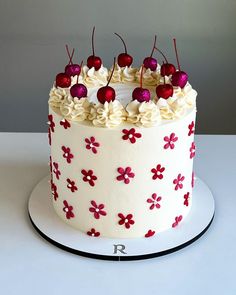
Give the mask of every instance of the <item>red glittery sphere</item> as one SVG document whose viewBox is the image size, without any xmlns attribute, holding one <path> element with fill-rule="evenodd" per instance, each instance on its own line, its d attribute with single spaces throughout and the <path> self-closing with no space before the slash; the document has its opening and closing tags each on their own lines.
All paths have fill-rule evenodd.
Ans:
<svg viewBox="0 0 236 295">
<path fill-rule="evenodd" d="M 176 71 L 176 69 L 174 65 L 173 64 L 165 63 L 161 66 L 161 71 L 160 71 L 162 76 L 168 76 L 174 74 Z"/>
<path fill-rule="evenodd" d="M 102 61 L 100 57 L 91 55 L 92 56 L 89 56 L 87 60 L 87 64 L 88 68 L 90 68 L 94 67 L 96 71 L 100 69 L 102 64 Z"/>
<path fill-rule="evenodd" d="M 170 84 L 162 84 L 156 87 L 156 93 L 158 98 L 162 98 L 166 99 L 172 96 L 173 94 L 173 86 Z"/>
<path fill-rule="evenodd" d="M 117 60 L 119 66 L 122 67 L 127 67 L 125 66 L 129 67 L 132 64 L 133 60 L 132 56 L 128 55 L 130 54 L 124 53 L 120 53 L 122 54 L 119 54 L 118 58 L 118 62 Z"/>
<path fill-rule="evenodd" d="M 115 100 L 116 93 L 115 92 L 114 88 L 113 88 L 109 86 L 105 86 L 103 87 L 102 87 L 98 90 L 97 94 L 97 98 L 100 103 L 104 104 L 105 102 L 109 102 L 108 103 Z"/>
<path fill-rule="evenodd" d="M 172 76 L 171 81 L 173 86 L 177 86 L 181 88 L 184 88 L 186 84 L 188 81 L 188 77 L 187 73 L 186 73 L 183 71 L 176 71 Z"/>
<path fill-rule="evenodd" d="M 141 87 L 136 87 L 133 91 L 132 96 L 133 100 L 136 100 L 141 103 L 144 102 L 149 102 L 151 98 L 151 95 L 149 90 Z"/>
<path fill-rule="evenodd" d="M 68 64 L 65 68 L 65 73 L 70 76 L 80 75 L 81 69 L 80 65 L 76 64 Z"/>
<path fill-rule="evenodd" d="M 154 58 L 150 57 L 146 57 L 143 62 L 144 66 L 146 69 L 150 69 L 151 71 L 155 71 L 157 67 L 157 60 Z"/>
<path fill-rule="evenodd" d="M 79 84 L 74 84 L 70 89 L 70 93 L 72 97 L 83 98 L 81 97 L 86 97 L 87 95 L 87 89 L 85 85 L 78 83 Z"/>
<path fill-rule="evenodd" d="M 70 76 L 66 75 L 68 74 L 63 73 L 59 73 L 58 75 L 57 73 L 56 80 L 56 86 L 59 87 L 64 88 L 68 88 L 71 84 L 71 80 Z"/>
</svg>

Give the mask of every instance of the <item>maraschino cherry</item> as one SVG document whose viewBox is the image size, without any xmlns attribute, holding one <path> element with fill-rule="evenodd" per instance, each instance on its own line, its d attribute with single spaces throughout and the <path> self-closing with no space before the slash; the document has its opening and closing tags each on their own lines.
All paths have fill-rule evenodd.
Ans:
<svg viewBox="0 0 236 295">
<path fill-rule="evenodd" d="M 111 80 L 112 76 L 114 72 L 115 66 L 115 57 L 114 59 L 113 68 L 110 76 L 106 85 L 98 89 L 97 94 L 97 98 L 100 103 L 104 104 L 106 102 L 110 103 L 110 102 L 115 100 L 116 93 L 115 92 L 114 88 L 108 86 Z"/>
<path fill-rule="evenodd" d="M 68 75 L 64 73 L 59 73 L 58 75 L 57 73 L 56 80 L 56 87 L 67 88 L 71 85 L 71 77 Z"/>
<path fill-rule="evenodd" d="M 133 100 L 136 100 L 141 103 L 144 102 L 149 102 L 151 98 L 151 95 L 149 90 L 144 88 L 142 88 L 142 84 L 143 74 L 144 65 L 142 65 L 141 73 L 140 78 L 140 87 L 136 87 L 133 91 L 132 96 Z"/>
<path fill-rule="evenodd" d="M 154 50 L 156 47 L 156 38 L 157 38 L 155 34 L 153 49 L 152 47 L 152 50 L 150 56 L 145 58 L 143 62 L 144 66 L 146 69 L 150 69 L 151 71 L 155 71 L 157 67 L 157 61 L 156 59 L 152 57 L 154 52 Z"/>
<path fill-rule="evenodd" d="M 173 75 L 176 71 L 176 69 L 174 65 L 167 62 L 169 61 L 167 59 L 163 52 L 159 49 L 155 47 L 156 50 L 162 55 L 165 60 L 165 63 L 162 64 L 160 72 L 162 77 L 163 76 L 166 75 L 166 76 Z"/>
<path fill-rule="evenodd" d="M 186 72 L 182 71 L 181 70 L 179 62 L 178 54 L 177 49 L 176 43 L 176 39 L 175 38 L 173 39 L 174 43 L 174 47 L 177 61 L 178 67 L 178 71 L 177 71 L 173 74 L 171 79 L 172 85 L 177 86 L 181 88 L 184 88 L 188 80 L 188 76 Z"/>
<path fill-rule="evenodd" d="M 173 95 L 173 86 L 170 84 L 166 84 L 165 79 L 165 68 L 162 70 L 164 71 L 163 75 L 164 79 L 164 84 L 161 84 L 156 87 L 156 93 L 158 98 L 160 98 L 167 99 Z"/>
<path fill-rule="evenodd" d="M 87 88 L 84 84 L 78 83 L 79 75 L 77 75 L 77 80 L 76 84 L 73 85 L 70 89 L 70 93 L 72 97 L 76 97 L 80 99 L 80 98 L 88 96 L 87 95 Z M 82 67 L 82 65 L 83 61 L 82 60 L 80 67 Z"/>
<path fill-rule="evenodd" d="M 87 60 L 87 64 L 88 68 L 90 68 L 94 67 L 96 71 L 100 69 L 102 64 L 102 61 L 100 57 L 96 56 L 95 55 L 94 44 L 94 40 L 95 26 L 93 27 L 92 38 L 92 49 L 93 55 L 89 56 Z"/>
<path fill-rule="evenodd" d="M 125 52 L 126 53 L 122 53 L 118 55 L 118 61 L 117 61 L 119 66 L 122 67 L 127 67 L 125 66 L 129 67 L 132 63 L 133 61 L 133 57 L 131 56 L 127 53 L 127 49 L 126 44 L 124 40 L 119 34 L 115 33 L 115 35 L 117 35 L 121 40 L 124 46 Z"/>
<path fill-rule="evenodd" d="M 77 64 L 73 64 L 72 60 L 74 53 L 74 48 L 73 50 L 71 54 L 70 55 L 69 49 L 67 44 L 66 46 L 66 50 L 69 58 L 69 62 L 65 68 L 65 73 L 70 76 L 80 75 L 81 70 L 81 66 Z"/>
</svg>

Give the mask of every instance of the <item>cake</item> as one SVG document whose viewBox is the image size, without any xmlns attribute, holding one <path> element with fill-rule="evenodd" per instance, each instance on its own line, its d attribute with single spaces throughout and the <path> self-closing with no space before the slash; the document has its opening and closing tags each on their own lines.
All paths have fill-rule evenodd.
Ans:
<svg viewBox="0 0 236 295">
<path fill-rule="evenodd" d="M 189 83 L 187 74 L 181 70 L 178 61 L 178 70 L 166 60 L 161 66 L 153 56 L 156 46 L 154 41 L 152 53 L 138 68 L 132 67 L 133 58 L 128 54 L 125 45 L 125 52 L 120 54 L 109 71 L 103 64 L 101 59 L 94 54 L 89 57 L 86 65 L 77 65 L 72 62 L 74 51 L 70 52 L 68 48 L 69 62 L 63 73 L 58 74 L 49 95 L 49 125 L 48 134 L 51 151 L 50 161 L 52 201 L 56 214 L 66 223 L 81 232 L 92 237 L 125 238 L 148 238 L 167 230 L 177 230 L 185 221 L 191 209 L 194 180 L 193 161 L 195 154 L 194 134 L 196 110 L 196 92 Z"/>
</svg>

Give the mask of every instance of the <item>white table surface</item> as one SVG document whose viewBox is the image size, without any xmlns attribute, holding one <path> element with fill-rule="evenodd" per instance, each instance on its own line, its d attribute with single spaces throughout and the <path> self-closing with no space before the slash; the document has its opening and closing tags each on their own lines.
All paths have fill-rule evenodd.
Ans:
<svg viewBox="0 0 236 295">
<path fill-rule="evenodd" d="M 47 134 L 23 133 L 0 133 L 0 294 L 52 294 L 95 294 L 128 295 L 145 294 L 191 294 L 223 294 L 236 294 L 236 136 L 202 135 L 196 136 L 197 149 L 197 155 L 195 159 L 195 173 L 206 182 L 212 191 L 216 202 L 216 209 L 215 218 L 207 233 L 190 246 L 169 255 L 147 260 L 124 262 L 117 262 L 97 260 L 81 257 L 64 251 L 52 245 L 43 239 L 32 227 L 27 214 L 27 204 L 30 193 L 38 181 L 48 173 L 48 155 Z"/>
</svg>

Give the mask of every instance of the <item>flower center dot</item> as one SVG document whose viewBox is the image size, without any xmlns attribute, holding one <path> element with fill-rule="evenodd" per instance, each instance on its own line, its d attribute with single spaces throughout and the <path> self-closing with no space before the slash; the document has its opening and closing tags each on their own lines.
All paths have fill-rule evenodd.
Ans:
<svg viewBox="0 0 236 295">
<path fill-rule="evenodd" d="M 92 233 L 92 237 L 93 236 L 96 234 Z"/>
<path fill-rule="evenodd" d="M 97 212 L 99 212 L 99 209 L 97 208 L 94 210 Z"/>
<path fill-rule="evenodd" d="M 89 176 L 86 177 L 88 178 L 86 179 L 91 180 L 91 177 Z"/>
<path fill-rule="evenodd" d="M 69 189 L 71 187 L 73 186 L 70 184 L 68 184 Z"/>
<path fill-rule="evenodd" d="M 65 157 L 69 156 L 68 155 L 68 153 L 65 153 Z"/>
<path fill-rule="evenodd" d="M 69 211 L 68 208 L 65 208 L 65 212 L 68 212 Z"/>
<path fill-rule="evenodd" d="M 92 142 L 90 145 L 91 149 L 93 146 Z"/>
<path fill-rule="evenodd" d="M 124 220 L 126 224 L 127 222 L 128 224 L 128 219 L 127 218 Z"/>
<path fill-rule="evenodd" d="M 134 136 L 131 134 L 127 137 L 132 138 Z"/>
<path fill-rule="evenodd" d="M 126 174 L 124 174 L 124 178 L 127 179 L 128 177 L 128 175 Z"/>
</svg>

